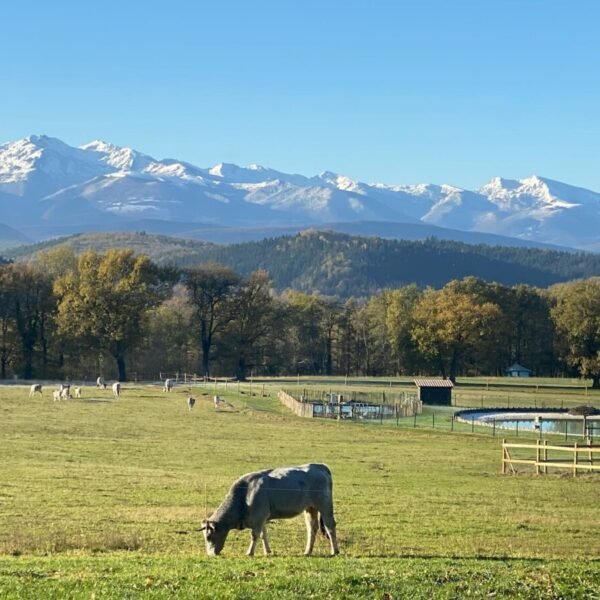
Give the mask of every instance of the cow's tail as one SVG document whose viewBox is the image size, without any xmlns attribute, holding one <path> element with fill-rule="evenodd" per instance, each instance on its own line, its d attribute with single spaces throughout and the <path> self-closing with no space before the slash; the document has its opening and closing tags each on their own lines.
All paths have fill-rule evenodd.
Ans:
<svg viewBox="0 0 600 600">
<path fill-rule="evenodd" d="M 319 525 L 321 533 L 326 537 L 327 537 L 327 533 L 326 531 L 324 522 L 321 514 L 319 514 Z"/>
</svg>

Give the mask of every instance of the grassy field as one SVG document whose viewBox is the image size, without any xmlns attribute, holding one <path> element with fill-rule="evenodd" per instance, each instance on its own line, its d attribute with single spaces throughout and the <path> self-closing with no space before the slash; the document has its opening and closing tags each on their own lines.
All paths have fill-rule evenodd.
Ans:
<svg viewBox="0 0 600 600">
<path fill-rule="evenodd" d="M 168 396 L 157 387 L 125 385 L 122 397 L 114 401 L 109 392 L 86 388 L 82 400 L 53 403 L 48 389 L 43 398 L 28 399 L 24 386 L 0 387 L 0 598 L 277 597 L 461 598 L 465 597 L 600 598 L 600 480 L 599 476 L 534 475 L 500 476 L 500 441 L 488 434 L 300 419 L 289 415 L 274 397 L 275 384 L 265 385 L 266 397 L 249 395 L 249 386 L 217 390 L 233 404 L 231 409 L 215 411 L 211 401 L 212 387 L 192 389 L 199 402 L 190 414 L 185 404 L 189 387 L 179 386 Z M 259 467 L 325 461 L 333 470 L 336 511 L 342 555 L 330 560 L 324 538 L 319 539 L 315 558 L 302 558 L 305 535 L 303 519 L 274 522 L 270 528 L 274 557 L 245 558 L 249 532 L 232 532 L 221 559 L 206 558 L 200 534 L 191 531 L 220 502 L 234 478 Z"/>
</svg>

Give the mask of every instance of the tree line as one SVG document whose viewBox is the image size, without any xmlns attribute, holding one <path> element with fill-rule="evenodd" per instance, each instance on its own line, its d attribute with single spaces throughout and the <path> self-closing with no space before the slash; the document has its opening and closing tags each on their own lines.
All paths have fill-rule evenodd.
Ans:
<svg viewBox="0 0 600 600">
<path fill-rule="evenodd" d="M 433 374 L 454 379 L 460 375 L 502 375 L 510 364 L 518 362 L 540 376 L 577 375 L 592 378 L 595 387 L 600 387 L 600 279 L 588 278 L 540 289 L 524 285 L 508 286 L 471 277 L 451 281 L 439 289 L 411 285 L 380 291 L 367 298 L 344 300 L 292 290 L 276 292 L 268 273 L 260 269 L 244 277 L 224 265 L 209 263 L 183 268 L 161 266 L 131 250 L 87 251 L 78 256 L 66 246 L 38 254 L 27 263 L 0 264 L 0 378 L 94 379 L 98 375 L 120 379 L 155 379 L 158 374 L 234 375 L 243 380 L 250 375 L 371 375 Z"/>
</svg>

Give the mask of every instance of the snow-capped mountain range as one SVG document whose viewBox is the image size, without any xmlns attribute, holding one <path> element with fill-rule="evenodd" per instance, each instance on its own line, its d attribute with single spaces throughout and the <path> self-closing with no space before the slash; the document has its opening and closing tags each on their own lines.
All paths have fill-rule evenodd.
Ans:
<svg viewBox="0 0 600 600">
<path fill-rule="evenodd" d="M 115 229 L 135 221 L 152 221 L 168 223 L 196 223 L 239 227 L 316 226 L 328 223 L 348 223 L 367 222 L 425 224 L 464 231 L 503 235 L 525 240 L 600 251 L 600 194 L 538 176 L 517 181 L 498 177 L 474 191 L 447 185 L 422 184 L 406 185 L 367 184 L 327 171 L 312 177 L 285 173 L 257 165 L 245 167 L 224 163 L 205 169 L 176 159 L 158 160 L 135 150 L 96 140 L 78 148 L 42 134 L 0 145 L 0 222 L 40 237 L 51 237 L 69 227 L 82 231 L 111 227 Z"/>
</svg>

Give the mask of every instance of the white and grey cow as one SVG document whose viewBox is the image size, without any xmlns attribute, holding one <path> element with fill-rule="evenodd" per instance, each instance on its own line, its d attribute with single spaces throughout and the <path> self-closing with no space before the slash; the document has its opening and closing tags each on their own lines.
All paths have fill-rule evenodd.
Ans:
<svg viewBox="0 0 600 600">
<path fill-rule="evenodd" d="M 257 542 L 261 535 L 265 556 L 271 552 L 268 541 L 266 526 L 267 522 L 274 519 L 293 518 L 304 511 L 308 536 L 305 552 L 307 556 L 312 553 L 318 528 L 329 538 L 332 556 L 339 553 L 336 535 L 336 523 L 334 518 L 332 488 L 332 473 L 326 464 L 307 464 L 298 466 L 269 469 L 244 475 L 232 485 L 225 499 L 209 519 L 204 521 L 200 529 L 204 532 L 207 554 L 214 556 L 222 551 L 229 531 L 233 529 L 251 529 L 251 542 L 247 554 L 252 557 Z"/>
<path fill-rule="evenodd" d="M 112 391 L 114 396 L 118 398 L 120 396 L 121 390 L 121 386 L 119 382 L 114 382 L 112 385 Z"/>
<path fill-rule="evenodd" d="M 101 376 L 99 376 L 96 381 L 96 387 L 99 388 L 106 389 L 106 383 L 103 377 Z"/>
<path fill-rule="evenodd" d="M 40 393 L 38 394 L 42 395 L 42 384 L 37 383 L 39 384 L 32 384 L 30 387 L 29 398 L 33 397 L 35 393 Z"/>
<path fill-rule="evenodd" d="M 173 388 L 174 384 L 174 382 L 172 379 L 168 378 L 166 380 L 165 378 L 163 390 L 165 392 L 171 392 Z"/>
<path fill-rule="evenodd" d="M 196 400 L 194 397 L 190 396 L 189 396 L 187 400 L 187 405 L 190 412 L 194 407 L 196 402 Z"/>
</svg>

